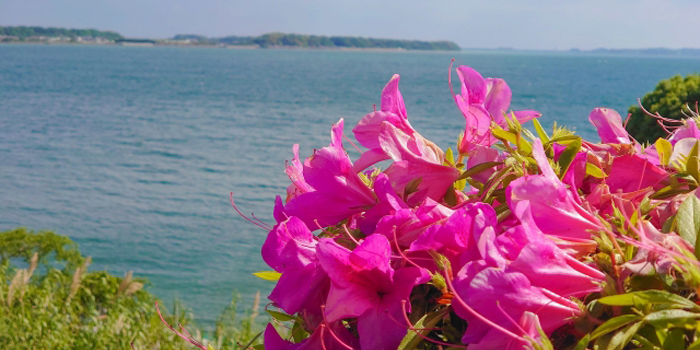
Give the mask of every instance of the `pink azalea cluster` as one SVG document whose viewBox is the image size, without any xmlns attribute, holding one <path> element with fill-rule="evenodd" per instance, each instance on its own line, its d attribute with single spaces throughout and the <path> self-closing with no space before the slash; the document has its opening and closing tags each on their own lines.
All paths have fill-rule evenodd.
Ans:
<svg viewBox="0 0 700 350">
<path fill-rule="evenodd" d="M 262 259 L 281 276 L 268 299 L 283 313 L 295 324 L 287 334 L 270 324 L 264 334 L 265 350 L 316 349 L 353 349 L 374 350 L 409 349 L 407 343 L 445 348 L 492 349 L 546 348 L 552 346 L 551 336 L 557 332 L 579 338 L 584 334 L 573 326 L 587 317 L 587 303 L 601 296 L 626 293 L 625 281 L 636 275 L 683 273 L 695 243 L 677 234 L 680 230 L 663 228 L 697 187 L 689 161 L 697 158 L 697 142 L 700 132 L 694 119 L 678 122 L 672 135 L 652 145 L 641 146 L 628 135 L 617 111 L 596 107 L 588 118 L 597 129 L 602 143 L 585 142 L 564 128 L 556 127 L 549 136 L 535 119 L 533 132 L 521 125 L 540 116 L 536 111 L 509 111 L 512 94 L 504 79 L 483 78 L 476 70 L 462 65 L 456 69 L 462 90 L 454 99 L 467 124 L 453 152 L 443 150 L 412 128 L 399 87 L 399 75 L 394 75 L 382 92 L 380 108 L 364 116 L 351 132 L 363 150 L 354 162 L 345 151 L 344 139 L 348 138 L 342 118 L 332 127 L 330 144 L 302 160 L 295 144 L 293 158 L 285 171 L 291 181 L 285 199 L 277 196 L 274 213 L 275 222 L 262 248 Z"/>
</svg>

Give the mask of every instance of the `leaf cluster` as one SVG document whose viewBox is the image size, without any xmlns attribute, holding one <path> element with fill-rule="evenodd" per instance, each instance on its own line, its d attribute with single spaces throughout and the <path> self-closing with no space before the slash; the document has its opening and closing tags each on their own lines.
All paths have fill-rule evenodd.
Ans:
<svg viewBox="0 0 700 350">
<path fill-rule="evenodd" d="M 682 113 L 686 105 L 694 110 L 696 102 L 700 100 L 700 75 L 696 74 L 692 74 L 685 77 L 678 75 L 658 83 L 654 91 L 647 94 L 641 99 L 641 103 L 644 108 L 651 113 L 659 113 L 662 117 L 678 120 L 688 117 Z M 666 133 L 658 124 L 656 119 L 648 115 L 637 105 L 633 105 L 628 109 L 631 116 L 626 128 L 630 135 L 640 142 L 653 142 L 660 137 L 665 137 Z"/>
<path fill-rule="evenodd" d="M 133 276 L 129 271 L 124 278 L 102 271 L 88 271 L 91 259 L 82 256 L 78 250 L 77 245 L 68 238 L 48 231 L 34 232 L 20 228 L 0 233 L 0 344 L 7 349 L 65 350 L 74 349 L 130 349 L 132 343 L 137 350 L 153 349 L 174 350 L 192 349 L 191 347 L 163 325 L 155 310 L 156 297 L 143 289 L 147 281 Z M 242 349 L 240 344 L 249 342 L 264 323 L 257 320 L 257 311 L 253 308 L 241 318 L 235 301 L 221 313 L 215 330 L 208 336 L 196 328 L 191 314 L 176 301 L 171 313 L 165 313 L 164 317 L 168 323 L 185 327 L 200 341 L 208 337 L 218 350 Z"/>
</svg>

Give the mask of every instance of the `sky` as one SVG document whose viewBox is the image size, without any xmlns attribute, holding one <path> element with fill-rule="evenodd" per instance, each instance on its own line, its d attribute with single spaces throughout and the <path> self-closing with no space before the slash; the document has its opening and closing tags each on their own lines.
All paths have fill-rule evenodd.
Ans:
<svg viewBox="0 0 700 350">
<path fill-rule="evenodd" d="M 700 48 L 700 32 L 696 17 L 700 12 L 700 1 L 694 0 L 434 0 L 156 0 L 0 0 L 0 26 L 27 25 L 114 30 L 128 37 L 141 38 L 169 38 L 176 34 L 199 34 L 211 37 L 258 35 L 270 32 L 428 40 L 452 40 L 464 48 L 505 48 L 543 50 L 555 50 L 609 48 L 687 47 Z"/>
</svg>

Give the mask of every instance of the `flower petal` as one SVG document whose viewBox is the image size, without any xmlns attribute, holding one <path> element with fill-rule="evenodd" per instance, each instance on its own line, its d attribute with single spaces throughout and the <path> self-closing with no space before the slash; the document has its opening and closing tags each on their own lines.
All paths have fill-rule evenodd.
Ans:
<svg viewBox="0 0 700 350">
<path fill-rule="evenodd" d="M 483 103 L 487 93 L 487 88 L 486 81 L 479 72 L 470 67 L 462 65 L 457 68 L 457 73 L 461 82 L 461 94 L 469 104 L 481 104 Z"/>
<path fill-rule="evenodd" d="M 615 110 L 606 108 L 596 108 L 590 113 L 589 118 L 590 122 L 596 127 L 602 142 L 606 143 L 621 144 L 631 144 L 629 137 L 629 135 L 623 126 L 621 117 Z"/>
<path fill-rule="evenodd" d="M 500 125 L 504 120 L 504 113 L 506 113 L 510 105 L 512 97 L 512 91 L 504 80 L 499 78 L 485 78 L 487 94 L 484 101 L 484 106 L 496 123 Z"/>
</svg>

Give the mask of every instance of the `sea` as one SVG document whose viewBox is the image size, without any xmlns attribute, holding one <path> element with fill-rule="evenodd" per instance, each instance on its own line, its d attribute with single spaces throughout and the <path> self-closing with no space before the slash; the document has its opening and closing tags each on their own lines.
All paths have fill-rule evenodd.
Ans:
<svg viewBox="0 0 700 350">
<path fill-rule="evenodd" d="M 568 126 L 587 139 L 597 140 L 597 135 L 586 117 L 594 107 L 613 107 L 625 118 L 628 108 L 660 81 L 674 75 L 700 72 L 700 58 L 607 55 L 586 53 L 491 51 L 431 52 L 361 52 L 310 50 L 237 50 L 218 48 L 30 45 L 0 44 L 0 231 L 22 226 L 34 230 L 51 230 L 77 241 L 82 253 L 93 258 L 92 270 L 106 270 L 119 276 L 129 271 L 150 281 L 147 288 L 169 304 L 179 299 L 203 325 L 211 325 L 236 294 L 242 306 L 249 305 L 258 290 L 265 297 L 275 284 L 253 277 L 252 272 L 269 270 L 259 255 L 267 232 L 243 219 L 231 206 L 230 193 L 241 211 L 273 226 L 272 209 L 275 196 L 284 194 L 289 182 L 284 173 L 285 161 L 292 158 L 292 146 L 298 142 L 303 158 L 329 143 L 331 125 L 343 117 L 349 137 L 353 125 L 380 103 L 381 90 L 394 74 L 401 74 L 400 86 L 412 126 L 427 138 L 444 148 L 453 147 L 465 121 L 454 103 L 448 82 L 449 63 L 472 66 L 485 76 L 505 78 L 513 92 L 512 110 L 533 109 L 542 112 L 541 123 L 549 129 L 554 121 Z M 458 93 L 457 76 L 452 83 Z"/>
</svg>

